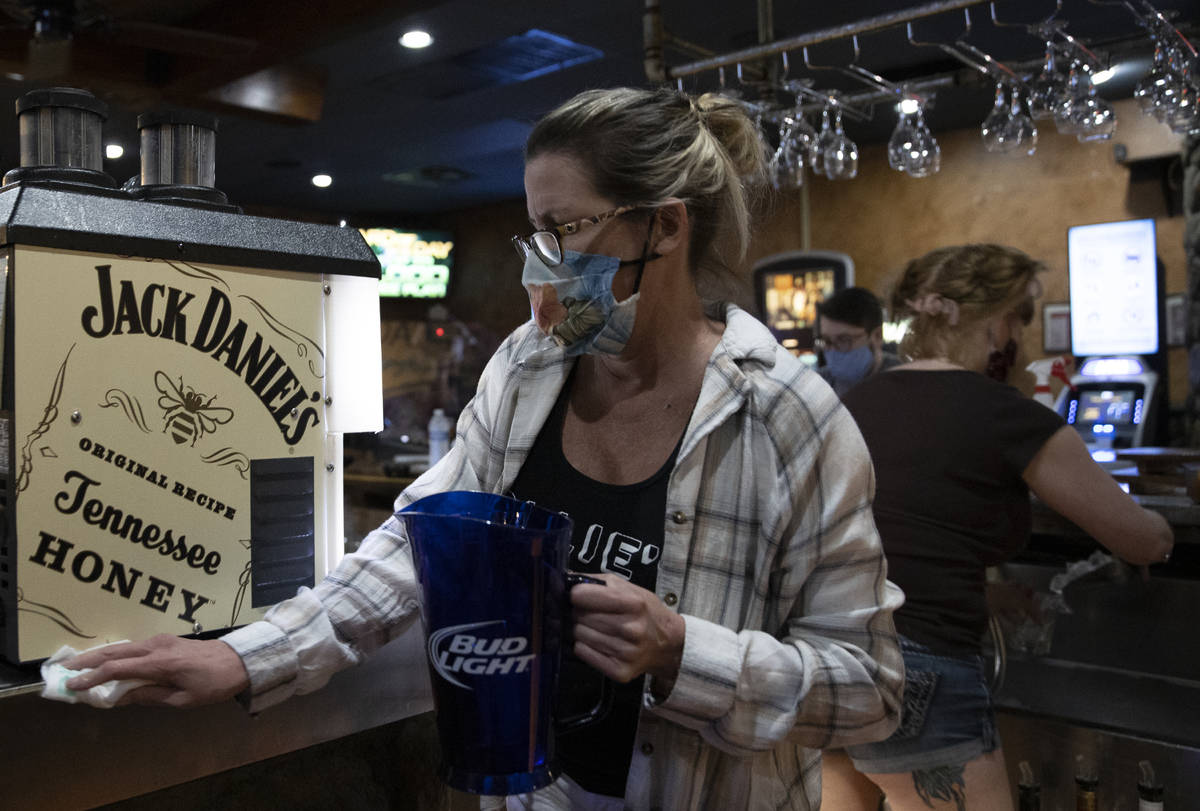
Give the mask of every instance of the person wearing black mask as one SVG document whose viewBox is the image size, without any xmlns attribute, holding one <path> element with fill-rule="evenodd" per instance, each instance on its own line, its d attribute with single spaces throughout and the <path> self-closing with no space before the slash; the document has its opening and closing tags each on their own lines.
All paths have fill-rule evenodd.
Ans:
<svg viewBox="0 0 1200 811">
<path fill-rule="evenodd" d="M 1015 557 L 1028 541 L 1031 529 L 1030 492 L 1127 562 L 1140 565 L 1165 561 L 1173 545 L 1172 531 L 1161 515 L 1143 509 L 1091 458 L 1080 436 L 1062 417 L 1004 382 L 1017 357 L 1022 329 L 1032 321 L 1043 265 L 1017 249 L 997 245 L 977 244 L 938 249 L 908 263 L 891 297 L 891 313 L 910 322 L 899 349 L 908 362 L 861 382 L 843 400 L 866 439 L 877 477 L 873 511 L 887 557 L 887 576 L 905 592 L 905 604 L 894 614 L 907 672 L 900 728 L 885 741 L 848 746 L 847 755 L 826 754 L 823 783 L 829 808 L 875 810 L 881 788 L 892 811 L 951 807 L 1003 811 L 1012 809 L 1006 769 L 979 654 L 988 615 L 985 569 Z"/>
<path fill-rule="evenodd" d="M 822 352 L 824 363 L 818 367 L 818 371 L 840 397 L 869 376 L 900 364 L 901 360 L 897 355 L 883 350 L 883 312 L 881 304 L 873 293 L 863 287 L 850 287 L 836 293 L 824 301 L 817 304 L 819 336 L 816 347 Z"/>
</svg>

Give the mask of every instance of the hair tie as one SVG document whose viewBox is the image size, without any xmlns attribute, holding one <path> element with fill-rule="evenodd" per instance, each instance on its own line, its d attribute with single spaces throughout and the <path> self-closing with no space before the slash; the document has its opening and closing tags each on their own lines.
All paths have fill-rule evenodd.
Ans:
<svg viewBox="0 0 1200 811">
<path fill-rule="evenodd" d="M 945 315 L 949 326 L 956 326 L 959 320 L 959 304 L 936 293 L 926 293 L 914 299 L 906 300 L 905 304 L 915 313 L 932 316 Z"/>
</svg>

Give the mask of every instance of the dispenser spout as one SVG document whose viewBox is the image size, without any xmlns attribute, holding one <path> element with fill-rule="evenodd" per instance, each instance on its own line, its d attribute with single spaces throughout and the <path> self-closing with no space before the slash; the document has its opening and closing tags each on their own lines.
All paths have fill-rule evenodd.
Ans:
<svg viewBox="0 0 1200 811">
<path fill-rule="evenodd" d="M 1036 782 L 1033 771 L 1028 761 L 1023 760 L 1019 764 L 1018 768 L 1019 774 L 1018 785 L 1022 787 L 1032 786 Z"/>
<path fill-rule="evenodd" d="M 1139 777 L 1137 785 L 1139 808 L 1145 811 L 1162 811 L 1163 807 L 1164 786 L 1157 778 L 1152 764 L 1147 760 L 1143 760 L 1138 763 L 1139 771 Z"/>
</svg>

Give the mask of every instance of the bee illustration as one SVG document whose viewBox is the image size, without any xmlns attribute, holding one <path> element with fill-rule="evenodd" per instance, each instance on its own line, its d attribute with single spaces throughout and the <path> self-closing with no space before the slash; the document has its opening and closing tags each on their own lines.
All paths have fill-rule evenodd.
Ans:
<svg viewBox="0 0 1200 811">
<path fill-rule="evenodd" d="M 204 401 L 205 395 L 188 386 L 185 394 L 181 376 L 177 387 L 163 371 L 155 373 L 155 386 L 162 396 L 158 400 L 159 407 L 164 409 L 164 434 L 169 430 L 176 445 L 190 441 L 192 447 L 203 434 L 214 432 L 218 424 L 226 424 L 233 418 L 234 412 L 227 408 L 211 406 L 216 395 Z"/>
</svg>

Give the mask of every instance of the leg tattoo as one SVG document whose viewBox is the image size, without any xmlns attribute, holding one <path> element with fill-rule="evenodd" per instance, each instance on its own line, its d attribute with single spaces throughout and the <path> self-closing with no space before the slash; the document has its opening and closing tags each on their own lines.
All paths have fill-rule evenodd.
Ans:
<svg viewBox="0 0 1200 811">
<path fill-rule="evenodd" d="M 913 771 L 914 786 L 919 796 L 929 808 L 934 808 L 934 800 L 947 801 L 954 801 L 957 811 L 966 811 L 964 771 L 963 765 L 939 767 L 934 769 Z"/>
</svg>

